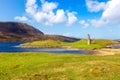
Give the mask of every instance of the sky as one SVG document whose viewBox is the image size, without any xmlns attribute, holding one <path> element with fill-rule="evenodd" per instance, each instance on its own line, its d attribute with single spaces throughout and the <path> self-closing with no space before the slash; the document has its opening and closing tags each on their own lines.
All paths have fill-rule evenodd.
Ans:
<svg viewBox="0 0 120 80">
<path fill-rule="evenodd" d="M 40 30 L 46 34 L 64 35 L 65 36 L 80 38 L 86 38 L 88 33 L 89 34 L 90 34 L 92 39 L 120 39 L 120 0 L 0 0 L 0 21 L 2 22 L 11 21 L 27 23 L 27 24 L 31 25 Z"/>
</svg>

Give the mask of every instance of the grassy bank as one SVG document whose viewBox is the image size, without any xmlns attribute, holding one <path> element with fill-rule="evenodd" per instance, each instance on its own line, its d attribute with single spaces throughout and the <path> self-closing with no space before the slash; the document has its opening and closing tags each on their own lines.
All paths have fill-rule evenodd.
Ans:
<svg viewBox="0 0 120 80">
<path fill-rule="evenodd" d="M 21 46 L 24 47 L 45 47 L 49 48 L 58 47 L 69 47 L 73 48 L 88 49 L 100 48 L 104 47 L 108 45 L 114 44 L 118 44 L 118 42 L 117 41 L 109 40 L 102 40 L 98 39 L 100 40 L 94 40 L 91 45 L 87 45 L 87 40 L 82 40 L 74 42 L 65 42 L 50 40 L 40 41 L 36 41 L 22 44 Z"/>
<path fill-rule="evenodd" d="M 83 55 L 65 54 L 53 54 L 34 52 L 35 53 L 29 52 L 25 52 L 21 53 L 0 53 L 0 80 L 119 80 L 120 78 L 120 56 L 119 54 L 110 56 L 105 56 L 87 55 Z"/>
</svg>

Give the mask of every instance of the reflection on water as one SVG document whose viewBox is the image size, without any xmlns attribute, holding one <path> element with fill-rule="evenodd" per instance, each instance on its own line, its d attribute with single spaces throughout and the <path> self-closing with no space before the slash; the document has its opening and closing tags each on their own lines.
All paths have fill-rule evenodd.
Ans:
<svg viewBox="0 0 120 80">
<path fill-rule="evenodd" d="M 88 52 L 84 50 L 69 50 L 57 48 L 25 48 L 15 47 L 13 46 L 17 46 L 21 44 L 23 42 L 0 42 L 0 52 L 47 52 L 60 53 L 66 53 L 79 54 L 84 54 Z"/>
</svg>

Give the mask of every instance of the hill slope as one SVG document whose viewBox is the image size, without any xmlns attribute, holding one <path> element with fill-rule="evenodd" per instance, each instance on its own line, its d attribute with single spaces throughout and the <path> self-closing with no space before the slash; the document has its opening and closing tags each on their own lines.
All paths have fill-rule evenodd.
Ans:
<svg viewBox="0 0 120 80">
<path fill-rule="evenodd" d="M 43 34 L 44 33 L 40 31 L 27 24 L 16 22 L 0 22 L 0 41 L 22 41 L 35 40 L 35 38 L 39 37 L 37 36 L 42 36 Z"/>
<path fill-rule="evenodd" d="M 34 27 L 24 23 L 16 22 L 0 22 L 0 42 L 7 41 L 29 41 L 42 40 L 46 40 L 51 39 L 55 40 L 70 41 L 74 41 L 79 40 L 75 38 L 63 37 L 65 36 L 50 35 L 44 35 L 44 33 L 34 28 Z"/>
</svg>

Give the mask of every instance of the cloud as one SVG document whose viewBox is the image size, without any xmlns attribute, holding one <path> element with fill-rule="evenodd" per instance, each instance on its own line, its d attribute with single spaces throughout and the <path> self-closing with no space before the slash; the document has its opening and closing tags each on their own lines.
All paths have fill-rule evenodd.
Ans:
<svg viewBox="0 0 120 80">
<path fill-rule="evenodd" d="M 62 22 L 66 21 L 66 18 L 64 10 L 57 10 L 56 14 L 55 14 L 52 12 L 44 13 L 46 12 L 39 12 L 34 15 L 35 20 L 38 22 L 45 23 L 46 25 L 50 25 L 58 23 L 62 23 Z"/>
<path fill-rule="evenodd" d="M 29 15 L 29 17 L 36 21 L 36 22 L 47 25 L 51 25 L 61 23 L 69 23 L 67 24 L 71 25 L 75 22 L 76 22 L 77 19 L 74 13 L 70 12 L 66 12 L 66 11 L 62 9 L 58 9 L 58 3 L 54 2 L 48 2 L 44 0 L 40 0 L 41 4 L 41 6 L 38 6 L 36 2 L 36 0 L 27 0 L 26 5 L 26 9 L 25 10 L 27 15 Z"/>
<path fill-rule="evenodd" d="M 31 19 L 37 22 L 38 23 L 48 25 L 52 25 L 61 23 L 65 23 L 69 26 L 70 26 L 78 21 L 79 21 L 80 24 L 83 25 L 84 28 L 86 28 L 90 26 L 99 27 L 106 26 L 108 24 L 115 24 L 120 23 L 120 5 L 119 7 L 120 3 L 120 0 L 109 0 L 106 2 L 100 2 L 97 0 L 86 0 L 86 5 L 88 9 L 89 12 L 97 12 L 101 11 L 102 12 L 100 18 L 96 19 L 91 19 L 88 21 L 82 20 L 78 20 L 78 17 L 77 19 L 76 14 L 77 12 L 70 11 L 72 12 L 66 10 L 66 12 L 64 9 L 60 9 L 58 8 L 59 4 L 60 3 L 54 2 L 50 2 L 43 0 L 38 0 L 41 2 L 41 6 L 40 7 L 37 3 L 37 0 L 26 0 L 26 4 L 25 5 L 26 7 L 25 12 L 26 14 L 22 16 L 17 16 L 14 18 L 15 20 L 26 21 L 31 21 L 28 19 Z M 25 16 L 26 15 L 28 16 Z"/>
<path fill-rule="evenodd" d="M 67 13 L 68 19 L 68 24 L 67 25 L 69 26 L 76 22 L 78 20 L 77 17 L 76 17 L 74 12 L 69 12 Z"/>
<path fill-rule="evenodd" d="M 87 28 L 91 25 L 88 23 L 84 20 L 80 20 L 79 22 L 82 26 L 83 24 L 83 28 Z"/>
<path fill-rule="evenodd" d="M 54 15 L 53 18 L 50 19 L 53 19 L 48 22 L 52 21 L 51 24 L 52 22 L 55 23 L 60 23 L 66 21 L 66 18 L 64 10 L 60 9 L 62 10 L 57 10 L 55 17 Z"/>
<path fill-rule="evenodd" d="M 96 0 L 86 0 L 86 4 L 89 11 L 92 12 L 97 12 L 103 10 L 104 10 L 104 9 L 106 6 L 107 5 L 103 2 L 99 2 Z"/>
<path fill-rule="evenodd" d="M 15 20 L 24 21 L 28 21 L 28 18 L 24 16 L 20 17 L 21 16 L 17 16 L 16 15 Z"/>
<path fill-rule="evenodd" d="M 97 27 L 102 27 L 106 26 L 107 23 L 103 20 L 101 19 L 98 20 L 92 19 L 91 18 L 90 22 L 92 26 Z"/>
<path fill-rule="evenodd" d="M 86 0 L 87 7 L 90 12 L 97 12 L 103 10 L 102 13 L 101 17 L 98 19 L 91 19 L 90 21 L 91 25 L 95 27 L 99 27 L 104 26 L 108 24 L 116 24 L 120 23 L 120 10 L 119 12 L 120 8 L 120 0 L 109 0 L 105 3 L 106 2 L 99 2 L 96 0 Z"/>
<path fill-rule="evenodd" d="M 25 12 L 33 16 L 36 12 L 38 7 L 36 3 L 36 0 L 27 0 L 26 7 L 25 11 L 27 11 Z"/>
<path fill-rule="evenodd" d="M 120 20 L 120 10 L 119 12 L 120 8 L 120 0 L 111 0 L 107 2 L 106 7 L 102 15 L 102 19 L 106 20 L 108 23 L 117 23 L 118 22 L 119 24 Z"/>
<path fill-rule="evenodd" d="M 69 31 L 68 33 L 64 33 L 61 35 L 66 36 L 72 37 L 73 36 Z"/>
<path fill-rule="evenodd" d="M 70 32 L 65 33 L 61 34 L 64 36 L 73 37 L 79 37 L 81 35 L 77 34 L 73 34 Z"/>
<path fill-rule="evenodd" d="M 57 12 L 56 13 L 52 10 L 58 9 L 56 8 L 58 7 L 58 3 L 52 2 L 48 2 L 44 0 L 41 0 L 42 5 L 39 7 L 37 6 L 36 1 L 37 0 L 31 0 L 32 2 L 31 4 L 30 0 L 27 0 L 26 7 L 26 13 L 27 13 L 31 15 L 32 15 L 33 19 L 35 19 L 37 22 L 42 23 L 46 25 L 52 25 L 56 23 L 61 23 L 65 21 L 66 20 L 65 15 L 65 14 L 64 10 L 61 9 L 60 11 L 59 9 L 55 11 Z"/>
<path fill-rule="evenodd" d="M 81 24 L 85 24 L 86 23 L 85 20 L 80 20 L 79 23 Z"/>
<path fill-rule="evenodd" d="M 52 11 L 57 8 L 58 4 L 59 3 L 49 2 L 45 2 L 47 1 L 43 2 L 42 3 L 42 11 L 44 12 L 48 12 Z"/>
</svg>

